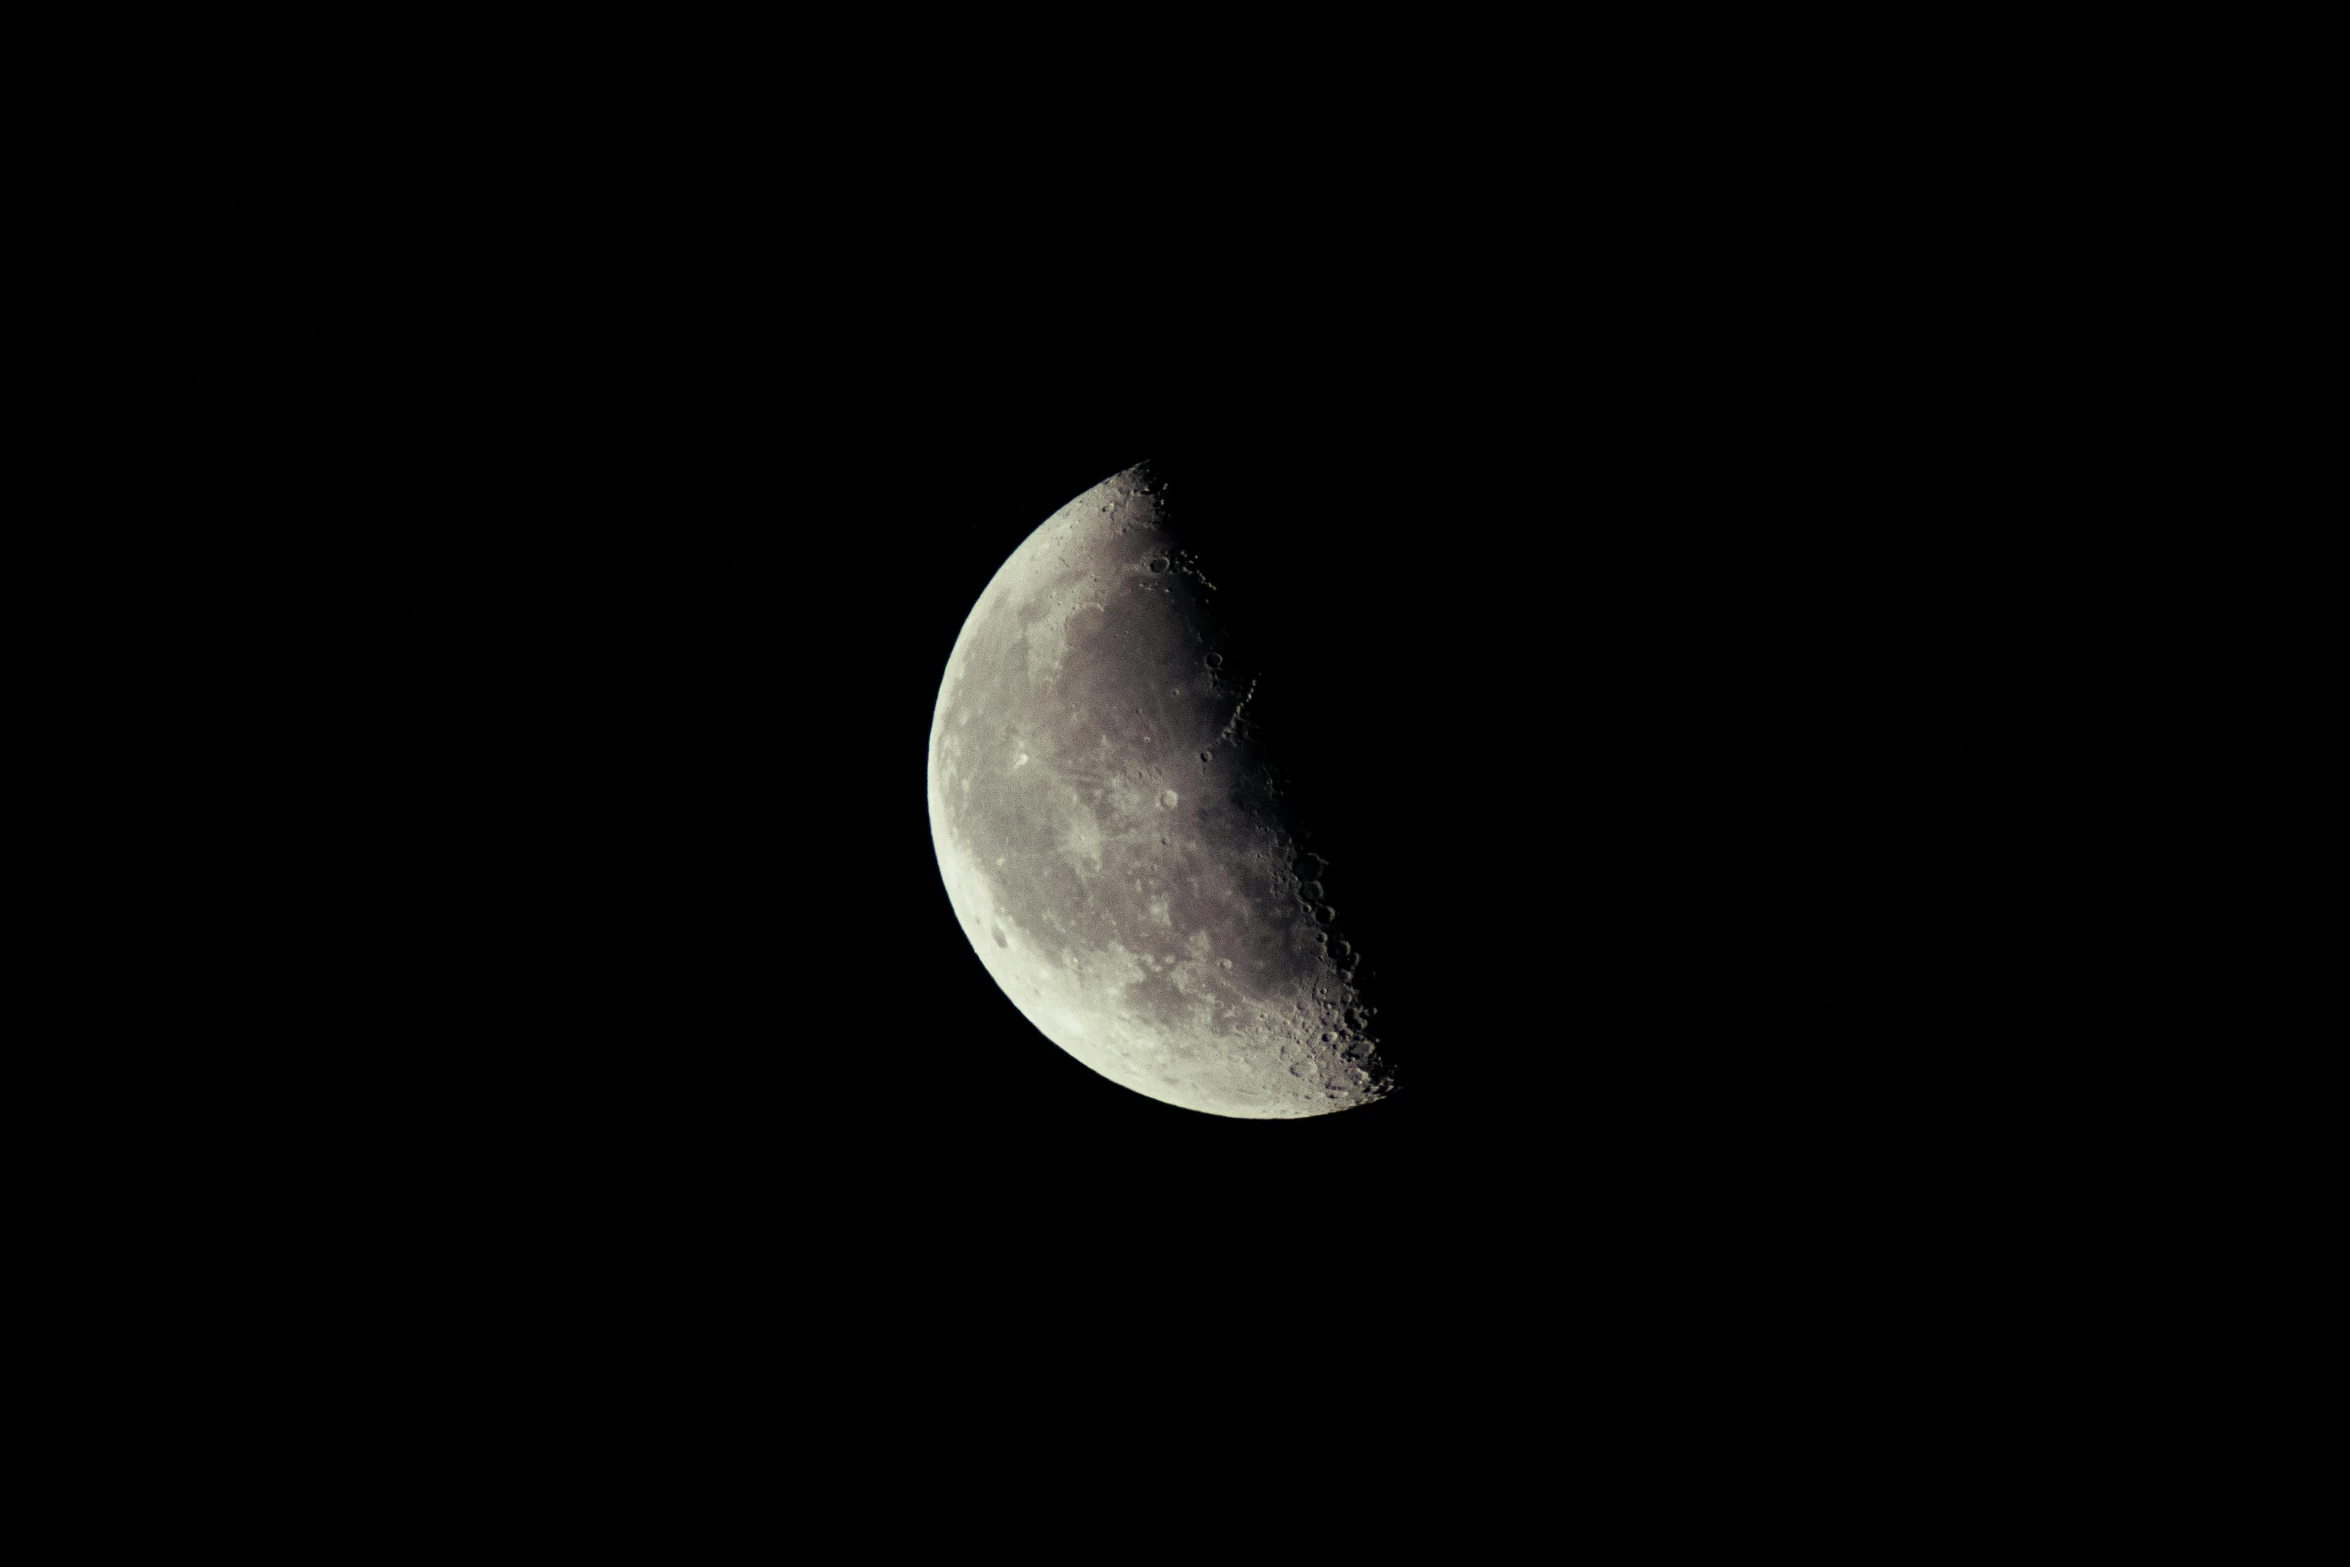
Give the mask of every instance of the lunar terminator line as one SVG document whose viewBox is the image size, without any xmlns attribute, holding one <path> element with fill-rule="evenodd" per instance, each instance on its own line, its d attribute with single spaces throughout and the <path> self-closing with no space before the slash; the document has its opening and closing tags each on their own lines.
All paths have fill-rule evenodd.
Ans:
<svg viewBox="0 0 2350 1567">
<path fill-rule="evenodd" d="M 1168 1104 L 1238 1118 L 1295 1118 L 1350 1108 L 1387 1096 L 1395 1082 L 1373 1007 L 1355 983 L 1360 954 L 1337 933 L 1343 887 L 1297 837 L 1294 808 L 1248 711 L 1262 681 L 1216 603 L 1223 564 L 1188 548 L 1182 510 L 1146 463 L 1109 478 L 1059 509 L 1005 561 L 966 620 L 950 657 L 933 716 L 928 755 L 928 813 L 941 874 L 963 933 L 1011 1002 L 1052 1041 L 1099 1074 Z"/>
</svg>

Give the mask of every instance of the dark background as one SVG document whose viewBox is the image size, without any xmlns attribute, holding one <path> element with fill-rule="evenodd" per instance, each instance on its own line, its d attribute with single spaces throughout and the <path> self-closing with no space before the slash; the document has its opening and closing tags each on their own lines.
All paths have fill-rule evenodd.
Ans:
<svg viewBox="0 0 2350 1567">
<path fill-rule="evenodd" d="M 1967 1276 L 1970 1243 L 2087 1254 L 2128 1172 L 2091 1169 L 2107 1082 L 2064 1102 L 2051 1044 L 2114 1036 L 2089 996 L 2054 1011 L 2031 995 L 2095 918 L 2066 843 L 2109 803 L 2044 760 L 2100 712 L 2098 665 L 2018 721 L 2002 697 L 2039 679 L 2016 628 L 2113 591 L 2094 539 L 2069 577 L 2046 541 L 2099 499 L 2095 471 L 2049 488 L 2028 459 L 2078 439 L 2110 269 L 2055 261 L 2045 220 L 1995 221 L 2014 181 L 1958 181 L 1864 115 L 1823 109 L 1801 149 L 1755 135 L 1791 109 L 1724 123 L 1537 92 L 1455 140 L 1314 126 L 1342 170 L 1243 155 L 1249 199 L 1135 165 L 1018 211 L 1025 165 L 887 154 L 895 93 L 778 133 L 773 83 L 668 110 L 615 83 L 608 138 L 532 106 L 490 70 L 501 128 L 402 90 L 356 139 L 262 108 L 247 151 L 142 137 L 135 181 L 91 187 L 139 228 L 96 269 L 123 352 L 82 355 L 113 449 L 89 465 L 93 602 L 160 605 L 176 645 L 134 659 L 139 712 L 92 717 L 146 738 L 122 824 L 157 847 L 125 904 L 170 965 L 117 964 L 163 1010 L 161 1073 L 101 1047 L 91 1115 L 144 1095 L 167 1167 L 133 1199 L 183 1242 L 156 1299 L 216 1299 L 252 1333 L 313 1337 L 409 1396 L 445 1378 L 461 1425 L 482 1394 L 607 1415 L 636 1387 L 709 1393 L 740 1424 L 854 1453 L 903 1451 L 974 1367 L 999 1380 L 965 1407 L 1000 1431 L 1047 1368 L 1097 1375 L 1127 1421 L 1187 1405 L 1231 1431 L 1349 1378 L 1391 1400 L 1428 1445 L 1544 1424 L 1611 1379 L 1660 1427 L 1689 1424 L 1677 1392 L 1769 1383 L 1733 1451 L 1772 1447 L 1824 1358 L 1915 1409 L 1870 1345 L 1961 1378 L 1999 1354 L 1984 1324 L 2038 1325 L 2045 1289 Z M 930 853 L 920 767 L 937 680 L 962 618 L 1004 556 L 1071 495 L 1143 457 L 1179 458 L 1251 513 L 1293 724 L 1349 915 L 1375 926 L 1412 1089 L 1391 1103 L 1293 1126 L 1227 1122 L 1158 1106 L 1094 1078 L 1024 1025 L 954 929 Z M 114 487 L 159 482 L 157 537 L 133 540 Z M 1387 1437 L 1363 1447 L 1383 1485 L 1420 1471 Z M 2099 1178 L 2051 1201 L 2050 1149 Z M 1987 112 L 1971 100 L 1946 131 L 1962 162 Z M 1087 134 L 1054 98 L 1056 155 Z M 2046 210 L 2082 211 L 2064 171 Z"/>
</svg>

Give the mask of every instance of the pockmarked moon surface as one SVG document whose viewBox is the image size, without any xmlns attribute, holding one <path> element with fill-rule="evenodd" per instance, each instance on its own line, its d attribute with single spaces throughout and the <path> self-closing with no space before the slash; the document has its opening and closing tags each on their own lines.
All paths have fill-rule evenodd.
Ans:
<svg viewBox="0 0 2350 1567">
<path fill-rule="evenodd" d="M 1142 463 L 1086 491 L 1046 520 L 997 571 L 960 631 L 938 694 L 928 747 L 928 813 L 940 872 L 962 932 L 1008 999 L 1049 1039 L 1097 1073 L 1159 1101 L 1232 1118 L 1299 1118 L 1361 1106 L 1389 1095 L 1395 1080 L 1376 1007 L 1357 982 L 1362 955 L 1349 941 L 1332 866 L 1299 841 L 1294 798 L 1250 710 L 1261 680 L 1219 605 L 1221 563 L 1188 547 L 1178 498 Z"/>
</svg>

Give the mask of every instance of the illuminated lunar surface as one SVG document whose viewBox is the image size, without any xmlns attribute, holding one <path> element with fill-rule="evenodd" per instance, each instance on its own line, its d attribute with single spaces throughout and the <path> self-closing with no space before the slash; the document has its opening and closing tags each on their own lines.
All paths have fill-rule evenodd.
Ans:
<svg viewBox="0 0 2350 1567">
<path fill-rule="evenodd" d="M 998 570 L 960 631 L 937 699 L 928 752 L 928 811 L 939 867 L 961 930 L 1006 996 L 1046 1037 L 1097 1073 L 1159 1101 L 1228 1117 L 1293 1118 L 1352 1108 L 1387 1095 L 1393 1082 L 1370 999 L 1360 994 L 1330 871 L 1294 838 L 1295 813 L 1249 710 L 1258 680 L 1222 626 L 1216 561 L 1193 556 L 1147 463 L 1103 481 L 1048 518 Z"/>
</svg>

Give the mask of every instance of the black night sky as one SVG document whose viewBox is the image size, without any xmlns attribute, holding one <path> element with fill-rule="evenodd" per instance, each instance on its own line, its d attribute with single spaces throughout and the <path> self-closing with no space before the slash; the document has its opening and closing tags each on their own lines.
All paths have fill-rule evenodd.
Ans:
<svg viewBox="0 0 2350 1567">
<path fill-rule="evenodd" d="M 660 98 L 641 69 L 572 71 L 548 28 L 488 80 L 478 126 L 407 75 L 353 137 L 267 111 L 232 153 L 162 120 L 136 137 L 185 210 L 97 180 L 88 200 L 125 216 L 122 283 L 54 315 L 89 381 L 174 439 L 110 427 L 63 524 L 92 546 L 94 602 L 132 579 L 173 617 L 126 655 L 141 711 L 87 715 L 146 740 L 122 782 L 169 862 L 122 893 L 91 879 L 178 967 L 92 950 L 167 1008 L 155 1079 L 94 1014 L 92 1117 L 141 1096 L 172 1129 L 133 1203 L 184 1243 L 187 1270 L 98 1225 L 77 1243 L 138 1260 L 124 1331 L 148 1338 L 150 1300 L 207 1302 L 295 1368 L 307 1403 L 274 1426 L 343 1467 L 336 1422 L 416 1410 L 384 1482 L 408 1493 L 499 1488 L 554 1426 L 615 1454 L 692 1453 L 698 1490 L 740 1490 L 788 1537 L 828 1526 L 834 1474 L 855 1473 L 854 1528 L 938 1521 L 965 1539 L 1075 1525 L 1083 1496 L 1119 1509 L 1120 1543 L 1163 1518 L 1222 1518 L 1233 1481 L 1315 1519 L 1433 1497 L 1452 1553 L 1522 1496 L 1547 1541 L 1579 1527 L 1593 1449 L 1628 1455 L 1675 1495 L 1641 1520 L 1748 1515 L 1684 1478 L 1683 1443 L 1800 1457 L 1825 1517 L 1858 1481 L 1787 1436 L 1837 1362 L 1864 1394 L 1838 1427 L 1893 1465 L 1917 1367 L 1962 1380 L 1998 1359 L 1997 1324 L 2040 1338 L 2045 1275 L 1992 1268 L 2035 1224 L 2049 1260 L 2096 1238 L 2126 1180 L 2081 1130 L 2114 1110 L 2106 1061 L 2137 1049 L 2091 996 L 2044 1008 L 2034 983 L 2071 963 L 2108 800 L 2051 762 L 2130 675 L 2134 648 L 2104 645 L 2051 692 L 2028 623 L 2119 587 L 2101 539 L 2054 559 L 2074 512 L 2132 531 L 2097 473 L 2053 489 L 2033 471 L 2092 411 L 2035 309 L 2090 314 L 2100 277 L 2047 296 L 2041 229 L 1968 212 L 1897 140 L 1679 24 L 1658 70 L 1679 82 L 1697 38 L 1779 102 L 1709 123 L 1643 87 L 1610 101 L 1613 54 L 1529 52 L 1526 87 L 1490 90 L 1506 40 L 1445 71 L 1470 114 L 1321 51 L 1256 88 L 1299 122 L 1260 142 L 1198 83 L 1136 92 L 1118 50 L 1032 96 L 1050 128 L 999 152 L 979 132 L 1020 93 L 977 56 L 952 62 L 985 103 L 930 125 L 890 42 L 870 88 L 827 98 L 845 63 L 794 24 L 725 88 L 706 40 Z M 927 822 L 926 742 L 949 651 L 992 574 L 1064 502 L 1149 459 L 1245 556 L 1267 726 L 1357 946 L 1400 1084 L 1392 1100 L 1292 1123 L 1222 1119 L 1144 1099 L 1064 1055 L 994 985 L 949 907 Z M 239 1337 L 167 1350 L 222 1380 L 184 1404 L 206 1446 L 246 1407 Z M 1260 1421 L 1352 1384 L 1386 1419 L 1303 1443 Z M 1936 135 L 1969 146 L 2009 112 L 1972 78 Z M 942 1486 L 996 1448 L 1021 1470 L 976 1512 Z M 1283 78 L 1344 80 L 1379 110 L 1325 112 Z M 1133 1432 L 1193 1420 L 1174 1463 L 1129 1459 Z M 602 1520 L 599 1474 L 532 1510 Z M 163 500 L 114 508 L 116 472 L 159 475 Z M 1188 148 L 1135 161 L 1122 138 L 1142 123 Z M 2059 1209 L 2042 1172 L 2070 1162 L 2091 1178 Z M 318 92 L 343 97 L 343 66 L 306 45 Z M 1810 115 L 1809 146 L 1775 152 L 1767 127 Z M 1628 1389 L 1623 1423 L 1584 1396 L 1600 1380 Z M 1062 1483 L 1098 1452 L 1115 1483 Z M 1425 1484 L 1458 1451 L 1474 1483 Z"/>
</svg>

